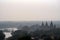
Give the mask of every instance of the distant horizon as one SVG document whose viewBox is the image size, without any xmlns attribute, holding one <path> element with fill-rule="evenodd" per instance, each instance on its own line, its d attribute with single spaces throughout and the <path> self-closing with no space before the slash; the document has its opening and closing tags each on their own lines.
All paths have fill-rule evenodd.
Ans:
<svg viewBox="0 0 60 40">
<path fill-rule="evenodd" d="M 1 22 L 40 22 L 38 21 L 34 21 L 36 20 L 32 21 L 0 21 Z M 44 20 L 45 21 L 41 20 L 39 21 L 42 22 L 49 22 L 47 21 L 51 22 L 52 21 L 52 22 L 56 21 L 60 21 L 60 20 Z"/>
</svg>

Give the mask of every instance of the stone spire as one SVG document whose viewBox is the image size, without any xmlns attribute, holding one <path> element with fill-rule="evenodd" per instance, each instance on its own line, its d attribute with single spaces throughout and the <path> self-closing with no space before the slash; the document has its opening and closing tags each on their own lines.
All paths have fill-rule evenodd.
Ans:
<svg viewBox="0 0 60 40">
<path fill-rule="evenodd" d="M 50 26 L 50 30 L 52 30 L 54 27 L 53 22 L 51 20 Z"/>
<path fill-rule="evenodd" d="M 45 26 L 48 26 L 48 23 L 46 22 Z"/>
<path fill-rule="evenodd" d="M 53 27 L 53 22 L 51 20 L 50 26 Z"/>
<path fill-rule="evenodd" d="M 42 22 L 41 26 L 44 26 L 44 23 Z"/>
</svg>

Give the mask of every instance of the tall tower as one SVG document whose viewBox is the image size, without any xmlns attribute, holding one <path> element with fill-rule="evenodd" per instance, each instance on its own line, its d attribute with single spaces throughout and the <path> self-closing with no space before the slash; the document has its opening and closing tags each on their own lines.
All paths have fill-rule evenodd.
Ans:
<svg viewBox="0 0 60 40">
<path fill-rule="evenodd" d="M 44 24 L 43 21 L 41 25 L 43 28 Z"/>
<path fill-rule="evenodd" d="M 45 28 L 47 30 L 49 30 L 49 27 L 47 22 L 46 21 Z"/>
<path fill-rule="evenodd" d="M 44 23 L 42 22 L 41 26 L 41 30 L 42 30 L 46 29 L 44 27 Z"/>
<path fill-rule="evenodd" d="M 51 20 L 50 26 L 53 26 L 53 22 Z"/>
<path fill-rule="evenodd" d="M 46 22 L 45 26 L 48 27 L 48 23 Z"/>
<path fill-rule="evenodd" d="M 50 26 L 50 30 L 53 29 L 54 26 L 52 21 L 51 20 Z"/>
</svg>

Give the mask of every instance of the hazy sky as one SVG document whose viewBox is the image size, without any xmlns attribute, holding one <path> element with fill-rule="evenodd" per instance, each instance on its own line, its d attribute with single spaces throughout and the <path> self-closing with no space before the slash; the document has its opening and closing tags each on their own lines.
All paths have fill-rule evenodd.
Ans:
<svg viewBox="0 0 60 40">
<path fill-rule="evenodd" d="M 60 1 L 58 0 L 0 0 L 0 21 L 40 21 L 43 20 L 41 21 L 46 20 L 60 20 Z"/>
</svg>

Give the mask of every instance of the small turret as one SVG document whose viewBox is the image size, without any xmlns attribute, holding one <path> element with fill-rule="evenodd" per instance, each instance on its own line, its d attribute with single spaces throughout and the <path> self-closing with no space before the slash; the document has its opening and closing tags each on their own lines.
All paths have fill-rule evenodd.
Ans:
<svg viewBox="0 0 60 40">
<path fill-rule="evenodd" d="M 54 29 L 56 29 L 56 25 L 54 25 Z"/>
</svg>

